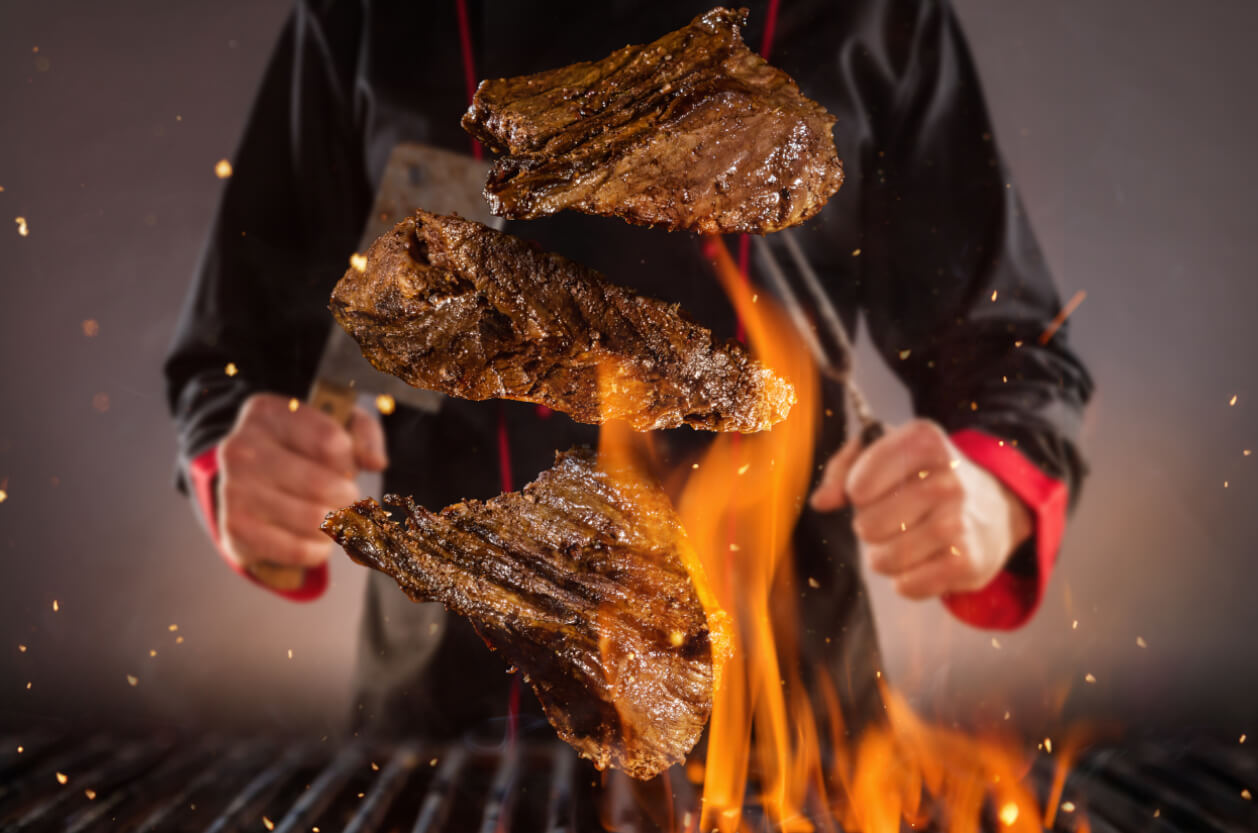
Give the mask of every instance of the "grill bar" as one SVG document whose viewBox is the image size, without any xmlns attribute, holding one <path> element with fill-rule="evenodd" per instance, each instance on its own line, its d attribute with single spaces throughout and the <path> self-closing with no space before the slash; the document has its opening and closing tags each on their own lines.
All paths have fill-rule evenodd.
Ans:
<svg viewBox="0 0 1258 833">
<path fill-rule="evenodd" d="M 259 804 L 297 770 L 303 757 L 301 749 L 291 749 L 289 753 L 265 769 L 250 781 L 211 825 L 205 833 L 227 833 L 238 829 L 237 820 Z"/>
<path fill-rule="evenodd" d="M 296 833 L 308 830 L 311 824 L 333 799 L 340 786 L 349 778 L 353 770 L 363 765 L 364 756 L 363 750 L 357 746 L 350 746 L 335 755 L 332 761 L 310 785 L 276 827 L 276 833 Z"/>
<path fill-rule="evenodd" d="M 467 761 L 468 751 L 463 745 L 449 748 L 444 758 L 440 761 L 411 833 L 433 833 L 441 829 L 449 810 L 456 780 Z"/>
<path fill-rule="evenodd" d="M 257 744 L 228 750 L 220 766 L 206 768 L 179 788 L 164 801 L 160 802 L 136 827 L 134 833 L 157 833 L 162 830 L 172 816 L 195 796 L 216 782 L 230 781 L 233 775 L 243 769 L 251 771 L 258 765 L 264 751 Z M 217 750 L 216 744 L 208 751 L 212 756 Z"/>
<path fill-rule="evenodd" d="M 573 791 L 575 759 L 570 750 L 561 745 L 556 745 L 551 756 L 552 779 L 547 811 L 546 833 L 575 833 L 575 809 Z"/>
<path fill-rule="evenodd" d="M 414 745 L 408 745 L 401 748 L 392 758 L 382 771 L 377 781 L 358 810 L 345 829 L 344 833 L 370 833 L 377 830 L 388 809 L 418 764 L 419 758 L 419 748 Z"/>
<path fill-rule="evenodd" d="M 168 744 L 146 743 L 126 744 L 117 756 L 108 757 L 86 773 L 75 777 L 75 783 L 72 787 L 68 780 L 64 786 L 30 808 L 10 829 L 15 832 L 25 831 L 54 817 L 63 806 L 81 796 L 85 797 L 79 785 L 105 793 L 129 781 L 154 765 L 158 759 L 169 751 Z"/>
<path fill-rule="evenodd" d="M 479 833 L 508 833 L 511 807 L 515 794 L 515 785 L 519 776 L 521 756 L 519 746 L 513 742 L 508 744 L 505 753 L 500 756 L 498 768 L 491 786 Z"/>
</svg>

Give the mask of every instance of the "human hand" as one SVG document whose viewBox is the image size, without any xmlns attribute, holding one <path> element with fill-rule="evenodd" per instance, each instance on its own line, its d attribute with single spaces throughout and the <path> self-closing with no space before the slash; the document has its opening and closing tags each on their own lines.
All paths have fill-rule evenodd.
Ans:
<svg viewBox="0 0 1258 833">
<path fill-rule="evenodd" d="M 355 478 L 360 470 L 380 471 L 387 465 L 383 432 L 378 422 L 366 412 L 356 407 L 346 429 L 317 409 L 301 404 L 293 411 L 289 399 L 271 394 L 255 394 L 247 399 L 232 430 L 220 444 L 217 515 L 222 547 L 240 566 L 263 565 L 310 568 L 327 562 L 332 544 L 318 529 L 327 512 L 359 500 Z"/>
<path fill-rule="evenodd" d="M 832 511 L 850 502 L 854 508 L 853 527 L 872 570 L 894 579 L 897 592 L 910 599 L 922 599 L 983 588 L 1002 570 L 1012 553 L 1033 534 L 1033 518 L 1027 506 L 995 477 L 963 456 L 936 422 L 918 419 L 899 426 L 865 449 L 851 441 L 828 461 L 809 503 L 817 511 Z"/>
</svg>

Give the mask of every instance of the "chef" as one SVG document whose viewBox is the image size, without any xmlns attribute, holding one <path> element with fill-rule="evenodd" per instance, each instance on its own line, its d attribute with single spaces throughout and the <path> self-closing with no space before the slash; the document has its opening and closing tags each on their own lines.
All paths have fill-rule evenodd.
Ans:
<svg viewBox="0 0 1258 833">
<path fill-rule="evenodd" d="M 1061 328 L 1042 340 L 1061 304 L 996 146 L 972 61 L 947 0 L 754 0 L 743 37 L 838 118 L 835 135 L 847 182 L 798 236 L 850 329 L 862 317 L 873 345 L 910 392 L 917 417 L 862 449 L 839 419 L 826 419 L 817 447 L 817 483 L 795 531 L 796 570 L 817 589 L 800 601 L 804 664 L 833 671 L 849 728 L 878 715 L 878 648 L 863 579 L 891 582 L 904 597 L 936 601 L 975 628 L 1013 629 L 1032 618 L 1051 576 L 1066 518 L 1085 470 L 1074 438 L 1093 385 Z M 601 57 L 627 43 L 647 43 L 708 10 L 710 1 L 655 4 L 627 0 L 533 3 L 457 0 L 429 3 L 297 0 L 262 80 L 165 365 L 170 405 L 179 436 L 179 474 L 225 564 L 280 598 L 308 603 L 324 592 L 329 569 L 352 569 L 317 529 L 326 512 L 361 498 L 354 480 L 361 471 L 383 471 L 385 488 L 433 508 L 518 487 L 552 464 L 554 451 L 596 442 L 597 429 L 527 404 L 444 399 L 436 412 L 399 408 L 381 417 L 359 409 L 345 426 L 302 404 L 329 331 L 328 296 L 355 249 L 389 153 L 401 141 L 471 153 L 459 123 L 476 78 L 508 77 Z M 371 573 L 364 609 L 353 713 L 361 729 L 451 737 L 493 722 L 508 710 L 509 676 L 467 623 L 430 604 L 413 604 L 384 574 Z M 506 227 L 644 294 L 678 303 L 721 338 L 734 335 L 738 324 L 697 238 L 573 213 Z M 683 428 L 658 438 L 665 457 L 688 460 L 711 436 Z M 297 585 L 269 582 L 250 566 L 266 563 L 304 568 Z M 820 407 L 842 414 L 843 390 L 826 382 Z M 526 688 L 522 713 L 540 713 Z"/>
</svg>

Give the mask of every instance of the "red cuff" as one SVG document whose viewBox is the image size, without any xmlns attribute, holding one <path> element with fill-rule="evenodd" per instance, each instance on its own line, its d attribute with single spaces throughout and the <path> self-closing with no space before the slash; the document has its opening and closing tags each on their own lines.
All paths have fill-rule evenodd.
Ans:
<svg viewBox="0 0 1258 833">
<path fill-rule="evenodd" d="M 982 628 L 1012 630 L 1024 625 L 1038 608 L 1055 562 L 1065 527 L 1068 493 L 1066 484 L 1047 475 L 1014 447 L 996 437 L 976 430 L 966 429 L 951 435 L 951 440 L 969 459 L 995 476 L 1027 505 L 1035 517 L 1035 547 L 1037 570 L 1035 576 L 1023 576 L 1004 570 L 987 586 L 977 591 L 946 595 L 942 601 L 952 614 L 968 624 Z"/>
<path fill-rule="evenodd" d="M 221 543 L 217 522 L 215 495 L 215 480 L 219 470 L 218 447 L 214 446 L 197 456 L 190 464 L 189 471 L 193 494 L 215 548 L 226 563 L 237 573 L 247 578 L 255 584 L 292 601 L 312 601 L 324 593 L 328 584 L 328 565 L 324 564 L 306 570 L 303 584 L 294 590 L 278 590 L 260 581 L 228 554 Z"/>
</svg>

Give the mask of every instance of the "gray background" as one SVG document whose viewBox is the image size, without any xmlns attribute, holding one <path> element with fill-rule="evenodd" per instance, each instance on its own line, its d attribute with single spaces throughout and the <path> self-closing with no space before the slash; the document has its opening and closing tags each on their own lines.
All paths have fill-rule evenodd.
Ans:
<svg viewBox="0 0 1258 833">
<path fill-rule="evenodd" d="M 220 187 L 212 166 L 231 151 L 286 7 L 283 2 L 178 3 L 138 0 L 115 4 L 3 0 L 0 6 L 0 487 L 9 493 L 0 514 L 0 722 L 257 726 L 294 731 L 334 727 L 345 710 L 363 571 L 338 559 L 331 594 L 315 604 L 293 606 L 254 589 L 222 567 L 170 479 L 173 445 L 158 368 Z M 1086 720 L 1162 728 L 1195 725 L 1254 731 L 1258 650 L 1251 551 L 1258 534 L 1258 454 L 1255 414 L 1258 392 L 1252 359 L 1258 351 L 1253 138 L 1257 5 L 1247 2 L 957 0 L 987 86 L 997 130 L 1065 298 L 1083 288 L 1089 295 L 1074 317 L 1074 338 L 1100 383 L 1084 437 L 1094 470 L 1042 611 L 1030 628 L 997 637 L 956 625 L 934 604 L 910 605 L 874 586 L 889 674 L 924 708 L 944 714 L 1000 716 L 1007 707 L 1028 733 Z M 904 415 L 904 396 L 864 352 L 859 373 L 884 413 Z M 16 234 L 16 216 L 28 218 L 29 237 Z M 85 337 L 83 320 L 97 320 L 100 334 Z"/>
</svg>

